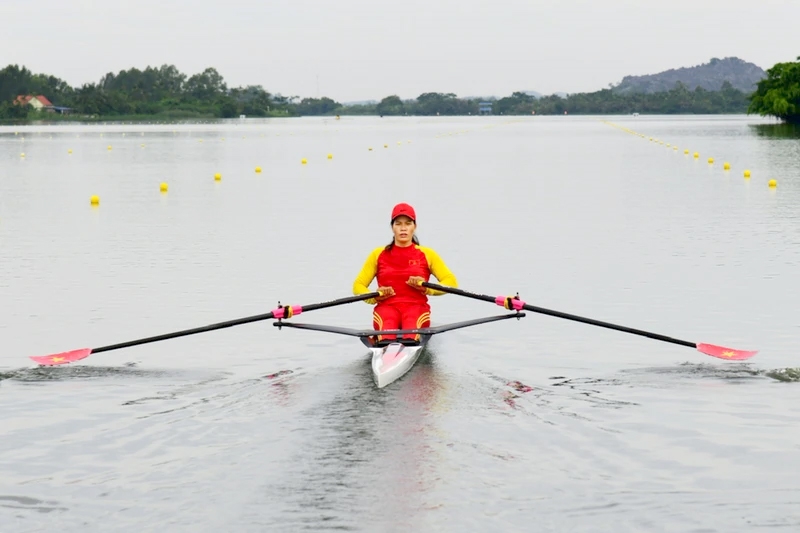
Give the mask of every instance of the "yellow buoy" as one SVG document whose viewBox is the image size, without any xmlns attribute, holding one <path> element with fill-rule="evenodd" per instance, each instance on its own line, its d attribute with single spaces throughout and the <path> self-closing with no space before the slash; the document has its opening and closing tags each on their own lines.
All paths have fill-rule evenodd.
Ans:
<svg viewBox="0 0 800 533">
<path fill-rule="evenodd" d="M 745 170 L 744 173 L 744 177 L 746 178 L 750 178 L 751 176 L 751 171 L 749 170 Z"/>
<path fill-rule="evenodd" d="M 72 154 L 73 152 L 72 148 L 71 150 L 70 148 L 68 151 L 68 154 Z"/>
<path fill-rule="evenodd" d="M 144 148 L 145 146 L 145 144 L 141 144 L 141 147 Z"/>
<path fill-rule="evenodd" d="M 671 145 L 672 144 L 668 143 L 667 142 L 666 147 L 670 147 Z"/>
<path fill-rule="evenodd" d="M 729 162 L 725 162 L 723 166 L 724 170 L 730 170 L 731 167 Z"/>
<path fill-rule="evenodd" d="M 684 154 L 689 154 L 689 150 L 687 149 L 685 149 L 684 152 Z"/>
<path fill-rule="evenodd" d="M 673 146 L 674 151 L 677 151 L 678 149 L 678 147 L 677 146 Z"/>
<path fill-rule="evenodd" d="M 333 155 L 330 153 L 327 154 L 327 159 L 331 160 L 332 158 L 333 160 Z"/>
<path fill-rule="evenodd" d="M 258 167 L 255 167 L 255 172 L 257 173 L 261 173 L 262 171 L 261 167 L 260 166 L 256 166 Z"/>
<path fill-rule="evenodd" d="M 403 143 L 400 141 L 398 141 L 397 144 L 400 145 Z"/>
<path fill-rule="evenodd" d="M 90 197 L 90 204 L 93 205 L 99 205 L 100 200 L 99 197 L 100 196 L 94 195 Z"/>
<path fill-rule="evenodd" d="M 371 147 L 369 147 L 368 150 L 371 151 L 374 149 Z"/>
<path fill-rule="evenodd" d="M 25 153 L 22 153 L 21 152 L 20 157 L 24 158 L 25 157 Z"/>
<path fill-rule="evenodd" d="M 110 150 L 108 151 L 112 150 L 112 146 L 110 144 L 107 148 L 107 150 Z"/>
<path fill-rule="evenodd" d="M 222 177 L 220 173 L 216 173 L 214 176 L 215 181 L 220 181 Z"/>
<path fill-rule="evenodd" d="M 388 148 L 388 144 L 384 144 L 384 148 Z"/>
<path fill-rule="evenodd" d="M 693 155 L 694 158 L 697 159 L 699 158 L 699 153 L 697 152 L 696 151 Z"/>
<path fill-rule="evenodd" d="M 302 158 L 301 160 L 301 164 L 305 165 L 306 163 L 307 165 L 307 160 L 306 158 Z"/>
<path fill-rule="evenodd" d="M 770 188 L 774 188 L 777 186 L 777 182 L 775 179 L 771 179 L 770 181 L 769 179 L 768 185 Z"/>
<path fill-rule="evenodd" d="M 709 164 L 713 164 L 714 163 L 714 159 L 712 158 L 708 158 L 708 162 Z"/>
<path fill-rule="evenodd" d="M 168 184 L 164 182 L 163 181 L 160 185 L 160 191 L 163 193 L 168 191 Z"/>
</svg>

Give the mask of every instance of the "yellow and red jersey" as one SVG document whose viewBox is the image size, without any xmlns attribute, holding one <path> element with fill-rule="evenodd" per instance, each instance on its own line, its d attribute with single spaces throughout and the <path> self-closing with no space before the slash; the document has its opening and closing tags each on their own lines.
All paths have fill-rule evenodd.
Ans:
<svg viewBox="0 0 800 533">
<path fill-rule="evenodd" d="M 410 276 L 420 276 L 428 282 L 432 274 L 442 286 L 458 287 L 456 278 L 436 252 L 430 248 L 414 244 L 407 247 L 391 246 L 387 251 L 386 247 L 378 247 L 369 255 L 353 285 L 354 295 L 370 293 L 369 285 L 376 278 L 379 287 L 392 287 L 396 294 L 388 300 L 393 304 L 427 304 L 427 296 L 441 295 L 446 293 L 429 289 L 424 293 L 410 286 L 406 282 Z M 364 301 L 373 305 L 377 303 L 373 298 Z"/>
</svg>

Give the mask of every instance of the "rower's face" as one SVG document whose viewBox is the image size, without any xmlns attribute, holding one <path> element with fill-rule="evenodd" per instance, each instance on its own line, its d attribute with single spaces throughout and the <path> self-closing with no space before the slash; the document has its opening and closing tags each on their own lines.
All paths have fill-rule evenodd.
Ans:
<svg viewBox="0 0 800 533">
<path fill-rule="evenodd" d="M 403 246 L 408 246 L 412 243 L 412 239 L 416 228 L 415 222 L 405 215 L 401 215 L 394 220 L 392 227 L 396 244 Z"/>
</svg>

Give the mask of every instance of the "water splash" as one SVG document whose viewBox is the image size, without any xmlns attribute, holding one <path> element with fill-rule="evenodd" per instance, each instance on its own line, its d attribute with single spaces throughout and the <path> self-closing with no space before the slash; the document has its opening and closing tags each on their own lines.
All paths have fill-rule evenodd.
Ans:
<svg viewBox="0 0 800 533">
<path fill-rule="evenodd" d="M 800 368 L 789 368 L 770 370 L 763 373 L 768 377 L 784 382 L 796 382 L 800 381 Z"/>
</svg>

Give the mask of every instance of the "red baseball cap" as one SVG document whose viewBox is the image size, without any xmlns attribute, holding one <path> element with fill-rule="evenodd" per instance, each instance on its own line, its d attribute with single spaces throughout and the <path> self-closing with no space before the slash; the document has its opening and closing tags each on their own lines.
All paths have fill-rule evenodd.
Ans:
<svg viewBox="0 0 800 533">
<path fill-rule="evenodd" d="M 415 211 L 413 207 L 406 203 L 399 203 L 393 208 L 391 216 L 391 220 L 394 221 L 398 217 L 404 215 L 408 217 L 415 222 L 416 220 L 416 216 Z"/>
</svg>

